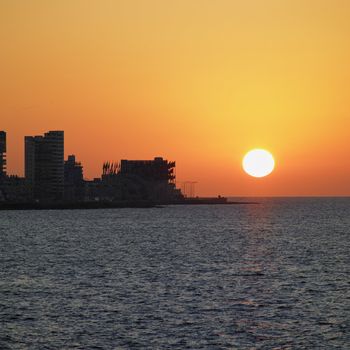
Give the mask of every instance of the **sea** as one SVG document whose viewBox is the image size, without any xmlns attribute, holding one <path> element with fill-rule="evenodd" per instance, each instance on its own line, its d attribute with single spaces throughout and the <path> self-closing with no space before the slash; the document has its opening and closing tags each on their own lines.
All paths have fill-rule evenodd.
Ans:
<svg viewBox="0 0 350 350">
<path fill-rule="evenodd" d="M 350 349 L 350 198 L 248 198 L 256 204 L 226 205 L 175 205 L 143 209 L 59 210 L 0 211 L 0 349 L 286 349 Z"/>
</svg>

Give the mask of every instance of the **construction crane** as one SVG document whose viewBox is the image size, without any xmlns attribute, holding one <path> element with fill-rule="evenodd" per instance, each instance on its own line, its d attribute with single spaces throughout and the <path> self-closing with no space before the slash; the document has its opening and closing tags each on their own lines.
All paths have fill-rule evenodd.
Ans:
<svg viewBox="0 0 350 350">
<path fill-rule="evenodd" d="M 181 191 L 185 198 L 194 198 L 195 196 L 195 185 L 199 182 L 195 181 L 177 181 L 177 186 L 179 183 Z"/>
</svg>

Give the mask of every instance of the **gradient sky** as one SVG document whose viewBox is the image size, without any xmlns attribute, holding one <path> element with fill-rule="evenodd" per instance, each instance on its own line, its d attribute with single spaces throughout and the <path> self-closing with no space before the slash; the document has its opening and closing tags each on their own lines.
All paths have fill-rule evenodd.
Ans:
<svg viewBox="0 0 350 350">
<path fill-rule="evenodd" d="M 346 0 L 138 0 L 0 0 L 0 129 L 8 131 L 8 167 L 10 173 L 23 174 L 23 137 L 57 129 L 65 130 L 66 154 L 75 154 L 83 163 L 86 178 L 100 175 L 103 160 L 144 159 L 160 156 L 177 161 L 178 180 L 198 180 L 197 195 L 350 195 L 350 1 Z M 246 152 L 255 147 L 270 149 L 276 160 L 276 169 L 272 175 L 261 179 L 252 178 L 242 171 L 241 160 Z"/>
</svg>

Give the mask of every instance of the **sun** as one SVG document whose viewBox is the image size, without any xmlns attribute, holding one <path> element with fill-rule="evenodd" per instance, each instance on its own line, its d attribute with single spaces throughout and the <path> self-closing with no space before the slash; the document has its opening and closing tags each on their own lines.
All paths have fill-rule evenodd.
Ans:
<svg viewBox="0 0 350 350">
<path fill-rule="evenodd" d="M 268 175 L 272 172 L 275 166 L 275 162 L 273 157 L 271 153 L 266 150 L 262 149 L 253 149 L 246 154 L 243 159 L 242 164 L 244 171 L 251 176 L 260 178 Z"/>
</svg>

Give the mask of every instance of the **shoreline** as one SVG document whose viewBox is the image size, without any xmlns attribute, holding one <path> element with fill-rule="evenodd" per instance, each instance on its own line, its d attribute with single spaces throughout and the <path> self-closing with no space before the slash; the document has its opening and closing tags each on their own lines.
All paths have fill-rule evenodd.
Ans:
<svg viewBox="0 0 350 350">
<path fill-rule="evenodd" d="M 193 198 L 170 202 L 157 202 L 144 200 L 126 201 L 118 201 L 110 202 L 106 201 L 86 202 L 68 202 L 46 203 L 26 202 L 28 203 L 0 203 L 0 211 L 11 210 L 63 210 L 106 209 L 129 208 L 159 208 L 170 205 L 244 205 L 259 204 L 258 202 L 242 201 L 228 201 L 227 198 L 221 197 L 216 198 Z"/>
</svg>

